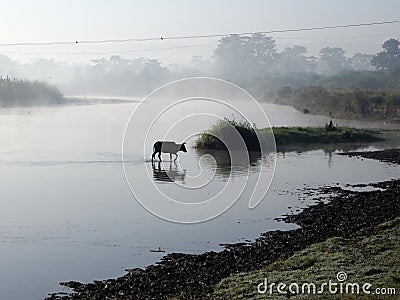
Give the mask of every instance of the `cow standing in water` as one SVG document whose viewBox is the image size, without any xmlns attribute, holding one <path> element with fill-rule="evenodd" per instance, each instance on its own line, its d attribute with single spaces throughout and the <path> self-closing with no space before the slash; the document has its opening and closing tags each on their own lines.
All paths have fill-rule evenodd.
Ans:
<svg viewBox="0 0 400 300">
<path fill-rule="evenodd" d="M 172 159 L 172 153 L 176 156 L 174 160 L 175 161 L 178 157 L 177 151 L 187 152 L 187 150 L 185 146 L 185 143 L 179 144 L 174 143 L 176 142 L 166 141 L 157 141 L 153 146 L 152 163 L 157 152 L 158 153 L 159 161 L 163 161 L 161 159 L 161 153 L 169 153 L 170 155 L 170 159 Z"/>
</svg>

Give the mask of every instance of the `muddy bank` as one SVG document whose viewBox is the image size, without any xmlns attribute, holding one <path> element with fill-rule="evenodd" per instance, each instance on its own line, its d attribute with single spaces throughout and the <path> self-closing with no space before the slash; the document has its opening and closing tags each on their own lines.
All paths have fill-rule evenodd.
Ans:
<svg viewBox="0 0 400 300">
<path fill-rule="evenodd" d="M 173 298 L 184 299 L 211 299 L 215 285 L 225 278 L 233 274 L 255 270 L 264 265 L 289 256 L 313 244 L 324 241 L 332 237 L 342 237 L 346 238 L 372 235 L 377 225 L 394 219 L 400 216 L 400 179 L 391 181 L 373 184 L 383 190 L 367 192 L 355 192 L 345 191 L 339 188 L 329 188 L 329 192 L 337 193 L 328 204 L 321 203 L 306 209 L 297 215 L 286 217 L 285 221 L 299 224 L 301 228 L 289 231 L 274 231 L 265 233 L 253 243 L 247 244 L 234 245 L 220 252 L 209 252 L 199 255 L 176 253 L 166 255 L 160 262 L 145 269 L 132 269 L 126 275 L 116 279 L 112 279 L 85 284 L 77 282 L 65 282 L 61 284 L 73 288 L 75 293 L 71 295 L 50 295 L 48 299 L 165 299 Z M 367 154 L 369 158 L 388 159 L 393 163 L 399 163 L 398 150 L 386 150 Z M 358 152 L 359 157 L 365 155 Z"/>
<path fill-rule="evenodd" d="M 340 153 L 340 155 L 344 155 L 351 156 L 367 158 L 380 160 L 384 162 L 394 163 L 396 164 L 400 164 L 400 149 L 387 149 L 387 150 L 368 152 L 369 151 L 359 152 L 354 152 Z"/>
<path fill-rule="evenodd" d="M 376 300 L 397 299 L 400 288 L 400 217 L 394 220 L 383 223 L 374 228 L 374 233 L 367 236 L 358 236 L 350 238 L 334 237 L 322 242 L 313 244 L 289 257 L 277 260 L 270 264 L 261 265 L 259 269 L 232 275 L 224 279 L 215 287 L 212 299 L 244 299 L 248 300 L 259 299 L 284 300 L 291 298 L 298 300 L 344 300 L 365 299 Z M 273 288 L 264 294 L 259 294 L 257 286 L 267 278 L 268 284 L 277 283 L 312 283 L 319 287 L 323 286 L 327 281 L 337 282 L 338 274 L 345 277 L 346 282 L 369 283 L 371 287 L 370 295 L 359 290 L 359 294 L 346 291 L 342 294 L 325 291 L 320 293 L 307 293 L 286 290 L 286 293 L 282 293 Z"/>
</svg>

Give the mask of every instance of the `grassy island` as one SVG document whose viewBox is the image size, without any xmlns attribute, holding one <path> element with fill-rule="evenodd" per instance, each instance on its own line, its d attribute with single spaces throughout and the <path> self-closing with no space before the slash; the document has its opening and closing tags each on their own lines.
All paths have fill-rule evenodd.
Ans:
<svg viewBox="0 0 400 300">
<path fill-rule="evenodd" d="M 377 135 L 380 133 L 376 131 L 344 127 L 336 127 L 329 123 L 324 127 L 276 127 L 268 128 L 258 129 L 245 121 L 230 120 L 225 118 L 214 125 L 208 130 L 200 134 L 198 138 L 195 142 L 195 147 L 201 149 L 225 150 L 226 148 L 222 141 L 217 137 L 227 138 L 227 129 L 235 128 L 243 139 L 249 151 L 255 151 L 260 150 L 258 138 L 259 136 L 261 144 L 273 132 L 277 147 L 296 144 L 342 143 L 373 142 L 383 139 Z"/>
<path fill-rule="evenodd" d="M 340 143 L 363 142 L 374 142 L 382 139 L 376 135 L 379 133 L 377 131 L 360 129 L 345 127 L 336 127 L 332 130 L 327 130 L 326 127 L 273 127 L 273 130 L 277 146 L 302 143 Z"/>
</svg>

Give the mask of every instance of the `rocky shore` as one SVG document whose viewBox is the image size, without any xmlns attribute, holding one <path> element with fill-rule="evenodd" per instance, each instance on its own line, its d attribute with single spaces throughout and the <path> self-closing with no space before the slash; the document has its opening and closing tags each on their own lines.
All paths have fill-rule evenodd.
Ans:
<svg viewBox="0 0 400 300">
<path fill-rule="evenodd" d="M 377 159 L 381 161 L 386 162 L 397 164 L 399 164 L 400 156 L 400 149 L 387 149 L 387 150 L 368 152 L 369 151 L 358 152 L 354 152 L 340 153 L 340 155 L 344 155 L 358 157 L 364 158 Z"/>
<path fill-rule="evenodd" d="M 277 261 L 281 261 L 306 248 L 334 237 L 347 239 L 372 236 L 379 233 L 378 225 L 400 217 L 400 179 L 373 184 L 378 190 L 366 192 L 350 192 L 337 187 L 329 188 L 329 192 L 335 193 L 328 203 L 320 203 L 305 209 L 299 214 L 286 217 L 284 221 L 299 224 L 300 228 L 295 230 L 266 232 L 254 242 L 245 245 L 241 244 L 231 246 L 220 252 L 208 252 L 198 255 L 193 255 L 178 253 L 167 254 L 159 263 L 143 269 L 133 269 L 120 278 L 94 282 L 85 284 L 73 281 L 60 283 L 75 290 L 71 295 L 53 294 L 49 295 L 46 299 L 199 299 L 207 299 L 222 298 L 215 294 L 215 288 L 222 280 L 236 274 L 258 270 L 262 266 L 267 266 Z M 399 164 L 400 160 L 399 149 L 371 152 L 355 152 L 347 154 L 377 159 Z"/>
</svg>

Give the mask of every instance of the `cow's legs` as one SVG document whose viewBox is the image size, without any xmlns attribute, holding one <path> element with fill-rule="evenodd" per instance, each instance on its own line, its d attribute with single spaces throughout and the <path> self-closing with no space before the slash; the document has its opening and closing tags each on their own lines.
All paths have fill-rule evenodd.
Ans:
<svg viewBox="0 0 400 300">
<path fill-rule="evenodd" d="M 175 162 L 177 160 L 178 156 L 178 154 L 176 152 L 175 155 L 176 156 L 174 160 Z"/>
<path fill-rule="evenodd" d="M 170 162 L 172 159 L 172 154 L 170 152 Z"/>
<path fill-rule="evenodd" d="M 159 159 L 159 161 L 162 161 L 161 156 L 161 150 L 158 155 Z"/>
<path fill-rule="evenodd" d="M 152 155 L 151 161 L 153 162 L 156 152 L 157 153 L 155 150 Z"/>
</svg>

